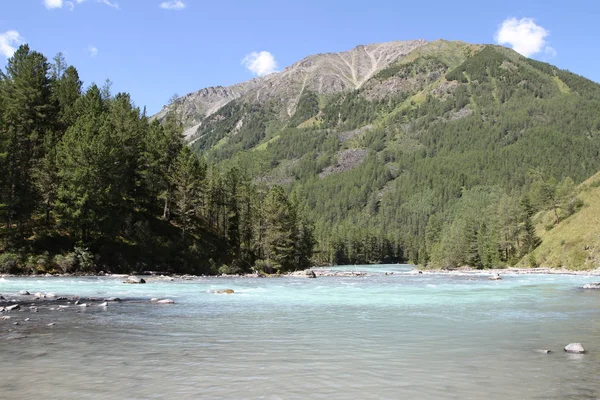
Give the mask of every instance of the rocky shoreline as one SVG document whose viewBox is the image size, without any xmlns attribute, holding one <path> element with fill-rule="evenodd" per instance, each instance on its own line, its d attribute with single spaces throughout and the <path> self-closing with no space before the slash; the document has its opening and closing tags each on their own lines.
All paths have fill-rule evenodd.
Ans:
<svg viewBox="0 0 600 400">
<path fill-rule="evenodd" d="M 155 281 L 193 280 L 203 278 L 235 277 L 254 278 L 274 278 L 293 277 L 298 278 L 313 277 L 361 277 L 375 275 L 367 269 L 348 271 L 330 269 L 326 267 L 315 267 L 310 269 L 291 272 L 283 274 L 267 274 L 260 272 L 236 275 L 225 274 L 213 275 L 171 274 L 159 272 L 148 272 L 132 274 L 113 274 L 101 272 L 97 274 L 56 274 L 34 275 L 12 274 L 0 274 L 0 278 L 55 277 L 96 277 L 123 278 L 125 283 L 139 283 L 139 279 L 150 282 Z M 466 275 L 519 275 L 536 274 L 561 275 L 600 276 L 600 268 L 592 270 L 570 270 L 565 268 L 559 269 L 543 267 L 535 268 L 500 268 L 479 270 L 468 267 L 463 267 L 456 269 L 446 269 L 420 268 L 415 266 L 412 270 L 404 272 L 390 271 L 384 275 L 414 275 L 418 274 L 435 275 L 455 275 L 459 276 Z M 132 279 L 133 276 L 137 277 L 137 282 Z"/>
</svg>

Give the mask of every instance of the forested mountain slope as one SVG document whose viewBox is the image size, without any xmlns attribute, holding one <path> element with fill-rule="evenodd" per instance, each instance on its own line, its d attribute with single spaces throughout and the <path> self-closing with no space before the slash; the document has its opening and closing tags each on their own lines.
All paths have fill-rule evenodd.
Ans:
<svg viewBox="0 0 600 400">
<path fill-rule="evenodd" d="M 465 265 L 488 267 L 517 262 L 537 245 L 530 225 L 532 214 L 546 206 L 547 199 L 532 192 L 534 186 L 552 182 L 555 188 L 581 182 L 600 169 L 600 86 L 582 77 L 524 57 L 511 50 L 494 45 L 477 45 L 439 40 L 434 42 L 403 42 L 411 46 L 373 73 L 364 73 L 330 90 L 320 90 L 318 85 L 299 85 L 300 89 L 262 97 L 264 91 L 287 71 L 263 78 L 248 93 L 233 100 L 206 117 L 193 121 L 192 148 L 225 170 L 236 166 L 259 184 L 283 186 L 315 222 L 318 245 L 316 260 L 323 263 L 359 263 L 402 259 L 445 267 Z"/>
</svg>

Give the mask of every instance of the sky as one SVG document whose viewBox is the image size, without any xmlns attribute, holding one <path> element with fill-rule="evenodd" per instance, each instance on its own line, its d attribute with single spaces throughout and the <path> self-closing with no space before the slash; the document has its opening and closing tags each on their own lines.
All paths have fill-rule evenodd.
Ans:
<svg viewBox="0 0 600 400">
<path fill-rule="evenodd" d="M 305 0 L 299 1 L 237 0 L 0 0 L 0 69 L 5 67 L 7 59 L 22 42 L 52 59 L 59 51 L 77 68 L 86 86 L 111 80 L 113 92 L 129 92 L 138 107 L 147 106 L 149 115 L 155 113 L 175 94 L 182 95 L 210 86 L 229 85 L 280 70 L 311 54 L 349 50 L 357 45 L 397 40 L 421 39 L 430 40 L 443 39 L 479 43 L 496 43 L 510 47 L 526 56 L 547 62 L 600 82 L 600 1 L 508 0 L 491 2 L 466 0 L 455 2 L 433 0 L 423 1 L 377 0 Z"/>
</svg>

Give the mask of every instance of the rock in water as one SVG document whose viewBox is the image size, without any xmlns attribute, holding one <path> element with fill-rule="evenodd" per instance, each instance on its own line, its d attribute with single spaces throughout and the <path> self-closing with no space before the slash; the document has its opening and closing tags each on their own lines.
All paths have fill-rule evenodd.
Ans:
<svg viewBox="0 0 600 400">
<path fill-rule="evenodd" d="M 585 284 L 583 287 L 583 289 L 600 289 L 600 282 L 597 282 L 593 283 Z"/>
<path fill-rule="evenodd" d="M 14 310 L 18 310 L 20 309 L 20 305 L 16 304 L 15 305 L 7 306 L 5 307 L 5 311 L 9 312 Z"/>
<path fill-rule="evenodd" d="M 146 282 L 143 278 L 139 278 L 134 276 L 130 276 L 122 283 L 131 284 L 145 284 Z"/>
<path fill-rule="evenodd" d="M 306 269 L 308 270 L 300 271 L 295 271 L 290 274 L 290 276 L 296 277 L 309 278 L 315 278 L 317 277 L 315 273 L 315 272 L 310 269 Z"/>
<path fill-rule="evenodd" d="M 45 295 L 44 294 L 40 292 L 37 292 L 33 295 L 37 298 L 45 298 Z"/>
<path fill-rule="evenodd" d="M 0 321 L 8 320 L 12 317 L 8 316 L 1 316 L 0 319 Z"/>
<path fill-rule="evenodd" d="M 107 307 L 108 303 L 106 302 L 104 302 L 98 305 L 100 307 Z"/>
<path fill-rule="evenodd" d="M 572 343 L 567 345 L 564 349 L 564 351 L 568 353 L 579 354 L 585 353 L 586 351 L 582 345 L 581 343 Z"/>
<path fill-rule="evenodd" d="M 155 303 L 160 304 L 174 304 L 175 302 L 174 300 L 170 299 L 161 299 L 163 300 L 159 300 Z"/>
<path fill-rule="evenodd" d="M 502 276 L 501 278 L 500 274 L 496 274 L 491 276 L 487 279 L 492 280 L 502 280 Z"/>
<path fill-rule="evenodd" d="M 547 349 L 536 349 L 534 350 L 536 353 L 543 354 L 548 354 L 552 353 L 552 351 Z"/>
<path fill-rule="evenodd" d="M 30 295 L 30 292 L 29 292 L 25 290 L 22 290 L 18 293 L 21 295 Z"/>
<path fill-rule="evenodd" d="M 121 300 L 120 298 L 116 297 L 109 297 L 104 299 L 105 302 L 120 302 Z"/>
</svg>

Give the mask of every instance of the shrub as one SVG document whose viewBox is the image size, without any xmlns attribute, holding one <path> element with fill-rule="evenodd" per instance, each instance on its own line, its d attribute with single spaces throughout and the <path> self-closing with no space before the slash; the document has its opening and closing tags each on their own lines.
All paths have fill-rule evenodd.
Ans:
<svg viewBox="0 0 600 400">
<path fill-rule="evenodd" d="M 70 273 L 75 271 L 77 267 L 77 262 L 75 254 L 71 252 L 63 255 L 56 255 L 54 258 L 54 262 L 59 270 L 63 273 Z"/>
<path fill-rule="evenodd" d="M 12 274 L 19 273 L 19 258 L 17 254 L 11 253 L 4 253 L 0 255 L 0 273 L 5 273 Z"/>
</svg>

